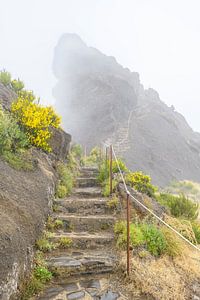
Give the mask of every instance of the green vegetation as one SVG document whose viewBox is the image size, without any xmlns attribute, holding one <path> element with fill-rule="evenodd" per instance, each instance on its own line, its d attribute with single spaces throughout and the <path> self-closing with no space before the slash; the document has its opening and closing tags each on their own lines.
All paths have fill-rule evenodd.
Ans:
<svg viewBox="0 0 200 300">
<path fill-rule="evenodd" d="M 56 247 L 56 245 L 44 237 L 44 238 L 39 239 L 36 243 L 36 245 L 38 249 L 39 250 L 43 252 L 49 252 L 55 249 Z"/>
<path fill-rule="evenodd" d="M 3 111 L 0 106 L 0 154 L 2 158 L 6 161 L 14 168 L 18 170 L 33 170 L 33 163 L 31 154 L 28 150 L 29 142 L 25 134 L 21 129 L 14 118 L 8 113 Z"/>
<path fill-rule="evenodd" d="M 195 203 L 189 199 L 183 194 L 177 196 L 170 194 L 166 194 L 162 193 L 156 197 L 157 201 L 163 205 L 169 208 L 171 215 L 172 215 L 178 218 L 180 217 L 185 219 L 192 220 L 196 219 L 198 215 L 198 213 L 199 207 L 197 203 Z"/>
<path fill-rule="evenodd" d="M 101 149 L 98 147 L 94 147 L 96 148 L 93 148 L 88 156 L 83 159 L 84 165 L 87 166 L 95 165 L 95 166 L 100 164 L 102 159 L 101 158 Z"/>
<path fill-rule="evenodd" d="M 37 266 L 34 270 L 34 274 L 35 278 L 39 280 L 41 283 L 45 283 L 52 279 L 52 274 L 46 267 L 42 266 Z"/>
<path fill-rule="evenodd" d="M 106 203 L 108 208 L 110 209 L 114 209 L 114 210 L 118 208 L 119 204 L 119 200 L 116 194 L 112 195 L 112 198 L 107 201 L 107 203 Z"/>
<path fill-rule="evenodd" d="M 5 70 L 1 71 L 0 72 L 0 83 L 1 83 L 5 86 L 7 87 L 11 85 L 11 74 Z"/>
<path fill-rule="evenodd" d="M 20 298 L 20 300 L 27 300 L 29 299 L 38 293 L 43 289 L 45 284 L 52 279 L 53 275 L 52 274 L 48 269 L 44 260 L 43 255 L 40 251 L 37 251 L 35 256 L 33 270 L 31 275 L 29 279 L 23 287 L 21 293 L 22 291 L 22 294 Z"/>
<path fill-rule="evenodd" d="M 150 176 L 146 175 L 141 172 L 130 172 L 123 161 L 120 159 L 118 159 L 118 163 L 117 165 L 116 161 L 113 161 L 112 170 L 113 173 L 115 178 L 114 183 L 114 187 L 118 181 L 119 175 L 119 173 L 118 164 L 123 173 L 125 173 L 125 179 L 127 184 L 134 188 L 134 189 L 151 197 L 154 197 L 157 190 L 156 186 L 152 185 Z M 108 177 L 109 179 L 109 162 L 104 159 L 99 166 L 99 171 L 98 180 L 101 184 L 103 187 L 103 195 L 108 197 L 109 193 L 109 187 L 108 189 L 109 182 Z"/>
<path fill-rule="evenodd" d="M 66 249 L 71 247 L 73 243 L 71 239 L 67 237 L 61 237 L 58 242 L 58 247 L 61 248 Z"/>
<path fill-rule="evenodd" d="M 49 144 L 49 140 L 52 134 L 50 128 L 53 127 L 58 128 L 60 124 L 60 119 L 54 111 L 52 107 L 44 107 L 39 104 L 39 99 L 36 98 L 32 91 L 28 91 L 24 89 L 24 83 L 19 79 L 12 79 L 11 74 L 4 70 L 0 72 L 0 82 L 5 86 L 13 90 L 17 95 L 17 99 L 11 104 L 11 112 L 7 111 L 3 111 L 2 107 L 0 107 L 0 153 L 1 157 L 13 167 L 18 170 L 33 170 L 34 166 L 31 151 L 27 151 L 31 146 L 35 146 L 48 152 L 51 151 Z"/>
<path fill-rule="evenodd" d="M 52 107 L 44 107 L 39 104 L 39 99 L 36 98 L 32 91 L 28 91 L 24 89 L 24 84 L 21 80 L 17 79 L 12 80 L 10 72 L 2 71 L 0 73 L 0 82 L 7 87 L 13 90 L 18 96 L 16 100 L 12 103 L 11 108 L 11 114 L 14 120 L 9 119 L 8 121 L 11 123 L 11 128 L 9 132 L 9 136 L 15 134 L 15 138 L 18 133 L 17 139 L 19 140 L 26 137 L 26 140 L 32 145 L 42 149 L 48 152 L 52 151 L 49 145 L 49 140 L 52 134 L 50 128 L 52 127 L 59 128 L 61 120 Z M 17 124 L 18 128 L 15 128 Z M 10 115 L 10 113 L 6 113 Z"/>
<path fill-rule="evenodd" d="M 74 180 L 73 175 L 71 171 L 67 165 L 63 163 L 59 163 L 57 167 L 57 171 L 59 176 L 59 179 L 57 184 L 56 193 L 56 197 L 61 198 L 63 198 L 70 194 L 72 190 L 73 186 L 73 182 Z"/>
<path fill-rule="evenodd" d="M 55 220 L 51 217 L 48 217 L 46 226 L 48 230 L 61 229 L 64 227 L 64 224 L 62 220 L 56 219 Z"/>
<path fill-rule="evenodd" d="M 18 80 L 15 79 L 11 81 L 11 85 L 13 90 L 17 93 L 18 93 L 22 90 L 24 89 L 24 84 L 21 80 L 17 79 Z"/>
<path fill-rule="evenodd" d="M 1 154 L 4 152 L 11 152 L 15 153 L 20 150 L 25 148 L 28 147 L 29 143 L 27 138 L 25 134 L 20 128 L 15 119 L 8 113 L 4 112 L 0 106 L 0 150 Z"/>
<path fill-rule="evenodd" d="M 82 160 L 83 156 L 83 150 L 81 146 L 82 145 L 77 144 L 73 144 L 70 151 L 73 155 L 75 159 L 79 161 L 80 162 Z"/>
<path fill-rule="evenodd" d="M 130 226 L 130 241 L 132 247 L 138 247 L 142 246 L 154 256 L 156 257 L 161 255 L 166 254 L 173 257 L 180 254 L 181 242 L 172 235 L 169 231 L 159 227 L 153 224 L 143 223 L 132 223 Z M 115 224 L 114 231 L 116 235 L 117 239 L 117 246 L 120 248 L 125 249 L 127 240 L 127 231 L 126 222 L 120 221 Z"/>
<path fill-rule="evenodd" d="M 195 235 L 196 240 L 199 245 L 200 243 L 200 222 L 199 221 L 195 221 L 193 222 L 192 223 L 192 228 Z"/>
<path fill-rule="evenodd" d="M 190 199 L 196 201 L 197 203 L 200 197 L 200 183 L 195 182 L 186 180 L 183 181 L 173 182 L 172 181 L 171 185 L 164 189 L 167 192 L 171 194 L 178 195 L 183 194 Z"/>
<path fill-rule="evenodd" d="M 151 254 L 155 256 L 159 256 L 164 253 L 166 252 L 167 246 L 167 242 L 161 230 L 154 225 L 150 224 L 144 224 L 142 227 L 142 231 L 144 235 L 144 238 L 146 243 L 147 249 Z"/>
<path fill-rule="evenodd" d="M 102 187 L 102 194 L 104 197 L 108 197 L 110 194 L 110 182 L 109 177 L 107 180 L 103 182 Z M 112 185 L 113 191 L 114 191 L 116 187 L 118 182 L 116 181 L 118 180 L 114 179 L 112 181 Z"/>
<path fill-rule="evenodd" d="M 55 194 L 57 198 L 63 198 L 71 194 L 72 189 L 75 184 L 76 178 L 79 174 L 79 169 L 82 163 L 82 149 L 80 145 L 76 144 L 74 145 L 73 145 L 68 155 L 67 159 L 67 163 L 58 163 L 57 167 L 57 171 L 59 178 L 57 184 L 56 190 L 56 194 Z"/>
<path fill-rule="evenodd" d="M 61 119 L 55 112 L 53 108 L 49 106 L 50 107 L 45 107 L 33 101 L 30 102 L 28 98 L 24 98 L 23 96 L 19 96 L 12 104 L 11 109 L 12 114 L 15 118 L 25 133 L 31 145 L 35 146 L 44 150 L 45 151 L 50 152 L 51 150 L 49 143 L 52 133 L 50 127 L 59 128 Z"/>
<path fill-rule="evenodd" d="M 143 172 L 129 172 L 126 176 L 126 182 L 132 187 L 136 190 L 149 196 L 150 197 L 154 197 L 157 188 L 151 184 L 151 177 L 142 173 Z"/>
</svg>

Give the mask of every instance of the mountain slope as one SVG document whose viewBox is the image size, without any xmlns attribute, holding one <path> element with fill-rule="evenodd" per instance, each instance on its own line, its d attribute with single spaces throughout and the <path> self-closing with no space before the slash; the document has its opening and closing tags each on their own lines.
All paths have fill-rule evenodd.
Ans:
<svg viewBox="0 0 200 300">
<path fill-rule="evenodd" d="M 170 181 L 186 179 L 200 181 L 200 134 L 194 132 L 189 126 L 183 116 L 160 100 L 158 93 L 152 89 L 145 90 L 140 82 L 138 73 L 132 72 L 118 64 L 114 58 L 105 55 L 93 48 L 87 46 L 76 34 L 64 34 L 56 45 L 53 66 L 54 73 L 58 80 L 53 92 L 56 99 L 56 108 L 62 115 L 65 129 L 71 133 L 75 141 L 90 148 L 104 141 L 112 142 L 118 155 L 124 158 L 129 168 L 133 170 L 141 170 L 151 175 L 154 183 L 163 186 L 167 185 Z"/>
</svg>

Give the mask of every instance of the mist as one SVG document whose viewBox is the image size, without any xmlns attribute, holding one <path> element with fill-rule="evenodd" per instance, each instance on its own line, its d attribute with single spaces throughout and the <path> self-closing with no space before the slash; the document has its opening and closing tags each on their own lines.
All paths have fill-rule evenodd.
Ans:
<svg viewBox="0 0 200 300">
<path fill-rule="evenodd" d="M 1 0 L 0 25 L 1 46 L 0 51 L 0 69 L 5 68 L 12 73 L 14 77 L 19 77 L 24 80 L 27 87 L 34 90 L 42 98 L 45 103 L 54 103 L 55 99 L 52 95 L 52 90 L 56 83 L 52 70 L 52 64 L 54 52 L 54 48 L 62 34 L 69 32 L 79 34 L 88 45 L 96 48 L 108 55 L 114 56 L 120 64 L 133 70 L 139 72 L 142 82 L 146 88 L 152 87 L 158 91 L 162 100 L 169 105 L 173 104 L 187 119 L 190 125 L 196 130 L 200 131 L 199 115 L 200 111 L 199 104 L 200 87 L 198 81 L 200 74 L 199 58 L 200 44 L 199 38 L 200 22 L 198 13 L 200 8 L 200 1 L 162 1 L 154 0 L 150 1 L 114 0 L 99 1 L 89 0 L 81 1 L 75 0 L 41 1 L 37 0 L 31 1 L 20 0 L 16 2 L 11 0 L 5 1 Z"/>
</svg>

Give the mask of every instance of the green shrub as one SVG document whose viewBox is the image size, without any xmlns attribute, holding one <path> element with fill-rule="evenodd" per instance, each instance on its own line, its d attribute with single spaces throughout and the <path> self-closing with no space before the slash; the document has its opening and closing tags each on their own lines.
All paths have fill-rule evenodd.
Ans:
<svg viewBox="0 0 200 300">
<path fill-rule="evenodd" d="M 176 217 L 179 217 L 184 218 L 189 220 L 193 220 L 197 218 L 198 214 L 199 205 L 196 203 L 195 203 L 186 197 L 185 196 L 184 194 L 177 196 L 170 194 L 161 193 L 160 195 L 156 197 L 158 201 L 159 202 L 163 205 L 169 208 L 172 215 Z"/>
<path fill-rule="evenodd" d="M 64 198 L 67 194 L 67 190 L 66 186 L 59 184 L 58 185 L 56 191 L 56 196 L 59 198 Z"/>
<path fill-rule="evenodd" d="M 9 86 L 11 82 L 11 74 L 8 72 L 4 70 L 2 71 L 0 71 L 0 82 L 5 86 Z"/>
<path fill-rule="evenodd" d="M 111 199 L 108 200 L 106 204 L 109 209 L 117 209 L 117 208 L 119 204 L 119 200 L 117 196 L 115 195 L 113 195 Z"/>
<path fill-rule="evenodd" d="M 83 155 L 83 150 L 81 146 L 82 145 L 77 144 L 73 144 L 75 145 L 72 145 L 70 152 L 71 152 L 75 159 L 80 161 L 82 159 Z"/>
<path fill-rule="evenodd" d="M 3 159 L 7 162 L 8 162 L 11 167 L 17 170 L 19 170 L 32 171 L 34 168 L 32 159 L 28 153 L 28 151 L 20 152 L 15 153 L 7 151 L 4 151 L 2 155 Z"/>
<path fill-rule="evenodd" d="M 155 191 L 156 193 L 157 188 L 151 184 L 151 180 L 150 176 L 146 175 L 141 172 L 129 172 L 126 176 L 126 182 L 132 187 L 136 190 L 149 196 L 150 197 L 154 197 Z"/>
<path fill-rule="evenodd" d="M 37 266 L 34 270 L 34 275 L 40 282 L 45 283 L 52 279 L 52 273 L 45 267 Z"/>
<path fill-rule="evenodd" d="M 109 177 L 109 171 L 108 162 L 105 161 L 107 160 L 103 160 L 99 167 L 99 173 L 97 179 L 101 184 L 106 181 Z"/>
<path fill-rule="evenodd" d="M 180 240 L 170 231 L 163 227 L 160 228 L 155 225 L 146 223 L 136 224 L 132 223 L 130 226 L 130 242 L 133 247 L 138 247 L 143 246 L 144 250 L 146 249 L 153 255 L 157 257 L 163 254 L 166 254 L 172 257 L 174 257 L 181 254 L 182 250 L 182 244 Z M 126 248 L 127 238 L 127 228 L 126 221 L 120 221 L 115 224 L 114 228 L 114 232 L 116 236 L 117 240 L 117 247 L 124 249 Z"/>
<path fill-rule="evenodd" d="M 50 280 L 51 280 L 52 276 L 52 273 L 47 269 L 46 264 L 43 253 L 39 251 L 37 251 L 34 260 L 34 267 L 31 276 L 28 281 L 24 286 L 21 292 L 21 295 L 20 300 L 27 300 L 38 293 L 44 288 L 44 284 Z"/>
<path fill-rule="evenodd" d="M 126 229 L 126 225 L 125 221 L 119 220 L 121 221 L 116 222 L 114 228 L 114 232 L 116 235 L 123 234 Z"/>
<path fill-rule="evenodd" d="M 107 161 L 104 159 L 105 160 L 101 160 L 101 164 L 99 166 L 99 171 L 98 180 L 100 183 L 104 183 L 109 177 L 110 171 L 110 162 L 108 159 Z M 128 170 L 124 162 L 120 159 L 119 158 L 118 163 L 122 172 L 127 172 Z M 118 166 L 115 160 L 113 160 L 112 169 L 113 174 L 118 174 L 119 172 Z"/>
<path fill-rule="evenodd" d="M 127 226 L 125 221 L 120 221 L 115 224 L 114 231 L 117 236 L 117 246 L 120 248 L 125 249 L 127 241 Z M 144 245 L 145 242 L 144 237 L 141 226 L 136 224 L 130 224 L 130 242 L 132 246 L 137 247 L 143 245 Z"/>
<path fill-rule="evenodd" d="M 40 100 L 41 99 L 37 98 L 36 97 L 33 92 L 34 91 L 29 91 L 24 89 L 19 91 L 18 92 L 18 96 L 21 98 L 26 99 L 30 102 L 34 102 L 34 101 L 38 103 L 39 105 Z"/>
<path fill-rule="evenodd" d="M 62 237 L 59 239 L 58 246 L 60 248 L 61 248 L 65 249 L 71 247 L 73 242 L 72 241 L 70 238 L 66 237 Z"/>
<path fill-rule="evenodd" d="M 24 83 L 18 79 L 17 80 L 13 80 L 11 81 L 11 85 L 14 91 L 17 93 L 23 89 L 24 87 Z"/>
<path fill-rule="evenodd" d="M 36 243 L 37 248 L 41 251 L 44 252 L 49 252 L 55 249 L 57 247 L 51 242 L 49 242 L 46 238 L 43 238 L 39 239 Z"/>
<path fill-rule="evenodd" d="M 28 300 L 33 296 L 40 292 L 44 287 L 44 285 L 40 280 L 33 276 L 32 275 L 28 282 L 24 288 L 23 292 L 22 290 L 22 296 L 21 294 L 20 300 Z"/>
<path fill-rule="evenodd" d="M 200 222 L 196 221 L 197 222 L 192 222 L 192 228 L 195 235 L 196 240 L 199 245 L 200 243 Z"/>
<path fill-rule="evenodd" d="M 127 172 L 128 170 L 124 162 L 120 159 L 118 159 L 118 163 L 117 165 L 117 162 L 114 160 L 112 164 L 112 172 L 115 173 L 119 173 L 119 170 L 118 165 L 119 165 L 120 168 L 122 172 Z"/>
<path fill-rule="evenodd" d="M 85 158 L 84 159 L 84 163 L 86 166 L 97 165 L 101 162 L 101 149 L 98 147 L 96 147 L 92 149 L 89 155 Z"/>
<path fill-rule="evenodd" d="M 29 144 L 28 140 L 24 132 L 20 128 L 19 126 L 9 113 L 4 112 L 0 106 L 0 154 L 6 162 L 7 162 L 14 168 L 18 170 L 33 170 L 33 164 L 32 157 L 26 149 L 28 148 Z"/>
<path fill-rule="evenodd" d="M 56 191 L 56 196 L 60 198 L 63 198 L 71 193 L 73 186 L 73 181 L 74 181 L 72 173 L 65 164 L 61 163 L 59 163 L 57 167 L 58 174 L 59 176 L 59 180 Z"/>
<path fill-rule="evenodd" d="M 102 194 L 104 197 L 108 197 L 110 194 L 110 181 L 108 178 L 105 183 L 104 181 L 104 183 L 102 189 Z M 112 181 L 112 185 L 113 191 L 114 191 L 117 185 L 117 182 L 114 178 Z"/>
<path fill-rule="evenodd" d="M 155 256 L 159 256 L 165 252 L 166 252 L 167 247 L 167 243 L 165 237 L 161 231 L 155 226 L 150 224 L 143 224 L 142 227 L 142 232 L 144 236 L 145 244 L 146 242 L 147 249 L 151 254 Z"/>
<path fill-rule="evenodd" d="M 1 155 L 4 151 L 15 152 L 16 152 L 20 149 L 24 149 L 29 145 L 28 140 L 25 134 L 20 128 L 18 124 L 16 122 L 9 114 L 4 112 L 0 106 L 0 151 Z"/>
<path fill-rule="evenodd" d="M 58 219 L 54 220 L 52 217 L 48 217 L 47 223 L 46 226 L 48 230 L 61 229 L 65 226 L 64 225 L 63 221 Z"/>
<path fill-rule="evenodd" d="M 64 226 L 64 224 L 62 220 L 56 219 L 53 224 L 54 228 L 57 229 L 62 229 Z"/>
<path fill-rule="evenodd" d="M 130 241 L 132 246 L 136 246 L 136 247 L 141 245 L 144 244 L 145 238 L 144 240 L 144 235 L 142 229 L 140 225 L 132 224 L 130 226 Z"/>
</svg>

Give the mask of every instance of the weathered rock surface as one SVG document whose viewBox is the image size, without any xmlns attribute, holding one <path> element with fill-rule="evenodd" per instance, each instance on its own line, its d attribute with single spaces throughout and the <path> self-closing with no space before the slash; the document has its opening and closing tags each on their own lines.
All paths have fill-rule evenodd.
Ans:
<svg viewBox="0 0 200 300">
<path fill-rule="evenodd" d="M 54 156 L 57 160 L 65 160 L 69 151 L 71 139 L 71 135 L 70 135 L 61 129 L 59 128 L 51 128 L 52 134 L 52 136 L 49 143 L 52 150 L 52 152 Z"/>
<path fill-rule="evenodd" d="M 0 299 L 4 300 L 13 299 L 19 299 L 16 293 L 19 285 L 28 274 L 31 267 L 33 255 L 33 248 L 43 228 L 44 223 L 51 207 L 54 195 L 54 189 L 56 178 L 56 172 L 53 166 L 58 159 L 65 159 L 68 153 L 71 136 L 59 129 L 53 131 L 53 136 L 51 141 L 51 145 L 53 150 L 50 156 L 38 150 L 32 150 L 32 155 L 35 162 L 35 169 L 32 171 L 17 171 L 12 168 L 4 161 L 0 158 Z M 0 102 L 4 109 L 9 110 L 10 106 L 16 95 L 9 89 L 0 84 Z"/>
<path fill-rule="evenodd" d="M 118 155 L 124 158 L 129 168 L 133 170 L 141 170 L 152 176 L 154 183 L 163 186 L 167 185 L 170 181 L 187 179 L 196 181 L 200 181 L 200 134 L 193 131 L 187 123 L 183 116 L 160 100 L 158 93 L 152 89 L 145 90 L 140 82 L 138 73 L 132 72 L 118 64 L 114 58 L 103 54 L 96 49 L 87 46 L 76 34 L 64 34 L 56 45 L 53 67 L 54 73 L 58 80 L 57 84 L 53 92 L 56 99 L 56 106 L 63 117 L 64 126 L 72 135 L 74 140 L 90 148 L 103 142 L 112 142 Z"/>
<path fill-rule="evenodd" d="M 5 87 L 1 82 L 0 85 L 0 103 L 4 109 L 9 110 L 12 102 L 13 102 L 13 101 L 17 96 L 14 91 L 12 91 L 9 87 Z"/>
<path fill-rule="evenodd" d="M 38 163 L 37 168 L 33 171 L 17 171 L 13 169 L 6 163 L 0 159 L 0 246 L 0 299 L 8 300 L 16 292 L 18 285 L 27 275 L 31 267 L 33 255 L 33 248 L 43 228 L 43 226 L 50 209 L 54 194 L 55 171 L 52 167 L 46 155 L 36 151 L 34 156 Z"/>
</svg>

